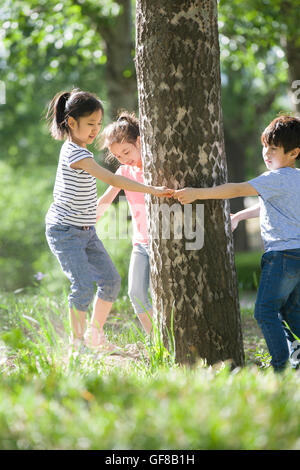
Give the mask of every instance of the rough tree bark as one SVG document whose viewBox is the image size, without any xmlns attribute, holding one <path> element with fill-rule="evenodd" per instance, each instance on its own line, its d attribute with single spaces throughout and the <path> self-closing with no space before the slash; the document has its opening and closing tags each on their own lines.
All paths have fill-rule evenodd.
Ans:
<svg viewBox="0 0 300 470">
<path fill-rule="evenodd" d="M 220 98 L 220 71 L 216 0 L 137 0 L 136 65 L 138 85 L 143 162 L 146 182 L 180 189 L 185 186 L 203 187 L 224 183 L 227 177 Z M 149 226 L 151 271 L 154 310 L 159 317 L 161 330 L 166 344 L 173 314 L 176 351 L 176 360 L 180 363 L 192 363 L 199 357 L 204 358 L 209 364 L 228 359 L 237 365 L 243 364 L 244 358 L 238 296 L 228 201 L 204 201 L 204 246 L 194 250 L 186 244 L 191 242 L 191 230 L 186 230 L 192 218 L 194 231 L 200 238 L 202 202 L 193 203 L 193 218 L 186 213 L 187 206 L 181 206 L 173 200 L 160 201 L 152 196 L 147 202 Z M 157 219 L 167 222 L 168 216 L 167 211 L 162 211 L 162 206 L 174 209 L 176 214 L 171 219 L 180 222 L 187 214 L 181 239 L 171 223 L 171 237 L 157 237 Z M 194 248 L 197 244 L 195 235 Z"/>
</svg>

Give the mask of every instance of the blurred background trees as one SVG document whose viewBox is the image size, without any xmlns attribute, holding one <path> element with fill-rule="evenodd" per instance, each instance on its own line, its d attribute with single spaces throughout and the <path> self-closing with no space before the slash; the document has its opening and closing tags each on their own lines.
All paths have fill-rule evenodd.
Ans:
<svg viewBox="0 0 300 470">
<path fill-rule="evenodd" d="M 61 90 L 77 87 L 95 92 L 105 103 L 105 124 L 115 118 L 117 110 L 123 108 L 137 111 L 137 94 L 134 61 L 135 15 L 135 1 L 129 0 L 4 0 L 0 7 L 0 76 L 1 90 L 5 87 L 5 103 L 0 104 L 0 169 L 2 185 L 0 200 L 1 219 L 0 232 L 0 289 L 12 290 L 32 284 L 35 272 L 52 273 L 53 286 L 62 279 L 44 239 L 44 215 L 51 201 L 60 144 L 49 137 L 43 117 L 46 106 L 54 94 Z M 260 134 L 268 122 L 280 111 L 299 111 L 292 83 L 300 79 L 300 40 L 297 32 L 300 10 L 296 2 L 285 0 L 220 0 L 219 5 L 219 27 L 221 54 L 222 94 L 226 149 L 230 181 L 243 181 L 264 170 L 261 155 Z M 249 250 L 249 241 L 244 223 L 237 230 L 235 236 L 235 250 Z M 127 257 L 122 255 L 120 260 L 115 261 L 122 276 L 127 275 Z M 233 213 L 241 207 L 242 200 L 232 200 L 231 205 Z M 103 154 L 95 146 L 93 150 L 98 161 L 103 161 Z M 130 253 L 130 241 L 123 244 Z M 99 182 L 99 193 L 105 189 Z"/>
</svg>

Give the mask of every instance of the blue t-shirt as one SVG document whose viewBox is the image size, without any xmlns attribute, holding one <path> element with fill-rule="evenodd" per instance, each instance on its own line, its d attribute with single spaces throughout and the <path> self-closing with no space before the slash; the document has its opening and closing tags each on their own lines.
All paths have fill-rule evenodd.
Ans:
<svg viewBox="0 0 300 470">
<path fill-rule="evenodd" d="M 261 234 L 264 245 L 265 251 L 278 251 L 290 249 L 300 249 L 300 170 L 289 167 L 285 167 L 277 170 L 268 171 L 257 177 L 248 181 L 258 192 L 260 201 L 260 218 Z"/>
</svg>

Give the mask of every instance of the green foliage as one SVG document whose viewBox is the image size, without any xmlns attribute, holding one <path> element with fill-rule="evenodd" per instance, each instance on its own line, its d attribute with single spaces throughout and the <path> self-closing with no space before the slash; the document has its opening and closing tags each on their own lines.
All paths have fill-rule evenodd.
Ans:
<svg viewBox="0 0 300 470">
<path fill-rule="evenodd" d="M 1 383 L 0 394 L 1 399 L 0 444 L 2 449 L 82 449 L 86 450 L 109 449 L 162 449 L 261 450 L 298 449 L 298 421 L 299 403 L 297 389 L 300 381 L 294 376 L 283 381 L 271 374 L 260 375 L 254 371 L 244 371 L 232 376 L 226 368 L 216 375 L 212 370 L 199 369 L 195 372 L 178 370 L 161 372 L 154 380 L 136 380 L 136 377 L 117 374 L 106 376 L 93 374 L 82 376 L 76 373 L 63 375 L 61 371 L 55 370 L 47 376 L 34 377 L 30 374 L 17 382 L 15 377 L 8 377 Z"/>
<path fill-rule="evenodd" d="M 300 41 L 297 36 L 300 17 L 300 13 L 297 3 L 289 0 L 253 0 L 235 0 L 229 1 L 221 0 L 219 3 L 219 9 L 220 15 L 226 18 L 226 25 L 223 27 L 232 34 L 234 32 L 235 36 L 244 36 L 245 46 L 255 43 L 260 47 L 264 48 L 276 45 L 280 47 L 280 43 L 284 44 L 283 38 L 295 40 L 295 44 L 300 45 Z"/>
<path fill-rule="evenodd" d="M 32 172 L 22 169 L 14 170 L 6 162 L 0 162 L 0 174 L 4 188 L 0 202 L 0 208 L 2 216 L 2 221 L 0 229 L 0 255 L 1 289 L 8 289 L 17 288 L 32 284 L 34 280 L 35 266 L 44 256 L 46 245 L 44 234 L 44 218 L 49 202 L 49 193 L 53 178 L 49 179 L 49 168 Z"/>
<path fill-rule="evenodd" d="M 235 143 L 235 147 L 239 148 L 240 158 L 246 161 L 244 180 L 251 177 L 264 170 L 261 160 L 261 150 L 260 137 L 261 133 L 268 123 L 280 112 L 292 112 L 294 108 L 289 95 L 290 88 L 289 79 L 289 63 L 285 48 L 287 39 L 292 39 L 294 44 L 298 40 L 299 8 L 291 2 L 280 0 L 273 1 L 269 0 L 261 1 L 252 0 L 246 1 L 234 0 L 229 2 L 220 0 L 219 7 L 220 55 L 222 78 L 222 98 L 225 135 L 229 137 L 228 141 Z M 229 148 L 227 159 L 231 157 Z M 235 165 L 240 164 L 236 160 Z"/>
<path fill-rule="evenodd" d="M 148 364 L 146 365 L 149 375 L 153 374 L 158 369 L 162 369 L 166 367 L 175 367 L 175 341 L 173 331 L 173 311 L 171 317 L 171 331 L 167 330 L 168 337 L 169 341 L 169 346 L 167 350 L 165 346 L 158 326 L 156 325 L 154 320 L 149 315 L 146 309 L 144 309 L 152 323 L 152 331 L 149 339 L 135 324 L 134 327 L 138 335 L 144 345 L 148 355 Z"/>
<path fill-rule="evenodd" d="M 0 8 L 1 19 L 0 32 L 3 45 L 0 50 L 0 66 L 1 80 L 5 83 L 6 103 L 0 105 L 0 157 L 14 166 L 22 166 L 26 164 L 47 165 L 56 162 L 59 144 L 51 140 L 43 119 L 46 108 L 53 96 L 59 91 L 78 87 L 96 93 L 106 103 L 106 87 L 104 83 L 104 70 L 106 59 L 103 43 L 89 17 L 82 14 L 80 5 L 70 0 L 62 3 L 53 0 L 45 2 L 27 1 L 16 1 L 13 6 L 11 1 L 6 0 Z M 103 5 L 104 11 L 114 14 L 113 2 L 107 0 Z"/>
</svg>

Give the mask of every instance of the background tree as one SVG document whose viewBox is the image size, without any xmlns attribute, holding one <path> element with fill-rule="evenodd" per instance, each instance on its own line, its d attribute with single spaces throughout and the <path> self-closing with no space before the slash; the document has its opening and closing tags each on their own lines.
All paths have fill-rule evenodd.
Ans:
<svg viewBox="0 0 300 470">
<path fill-rule="evenodd" d="M 225 182 L 227 177 L 220 94 L 220 74 L 217 17 L 217 2 L 213 0 L 175 0 L 171 2 L 155 0 L 137 0 L 137 28 L 136 59 L 144 170 L 147 183 L 178 188 L 186 186 L 204 187 Z M 176 357 L 179 362 L 192 362 L 197 357 L 205 358 L 210 364 L 220 360 L 231 359 L 236 364 L 243 364 L 243 351 L 236 279 L 228 206 L 227 202 L 205 201 L 205 237 L 203 249 L 186 250 L 186 237 L 180 240 L 155 238 L 155 234 L 159 205 L 155 197 L 148 205 L 150 229 L 151 260 L 154 306 L 162 321 L 162 330 L 165 340 L 170 329 L 172 311 L 174 316 L 174 332 L 176 347 Z M 194 215 L 194 224 L 200 223 Z"/>
<path fill-rule="evenodd" d="M 237 41 L 241 53 L 250 49 L 253 44 L 258 54 L 262 51 L 275 52 L 281 49 L 286 60 L 288 72 L 288 79 L 289 93 L 293 93 L 293 81 L 299 80 L 300 68 L 300 39 L 298 34 L 300 17 L 300 13 L 299 4 L 290 0 L 264 0 L 264 2 L 257 0 L 234 0 L 231 2 L 221 2 L 220 9 L 226 19 L 223 25 L 222 32 Z M 290 104 L 294 107 L 296 111 L 300 112 L 300 103 L 295 100 L 291 100 Z M 268 60 L 263 64 L 261 64 L 265 73 L 268 65 Z"/>
<path fill-rule="evenodd" d="M 132 14 L 132 0 L 115 0 L 113 3 L 118 14 L 110 15 L 104 15 L 99 6 L 99 2 L 95 2 L 90 0 L 83 2 L 76 0 L 76 2 L 81 8 L 82 14 L 88 17 L 95 30 L 104 41 L 107 60 L 105 70 L 105 76 L 108 92 L 108 99 L 111 119 L 115 119 L 117 111 L 122 107 L 131 111 L 137 111 L 137 95 L 135 69 L 133 61 L 134 51 L 134 28 Z"/>
</svg>

